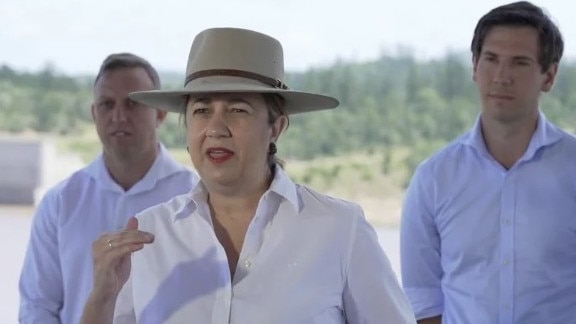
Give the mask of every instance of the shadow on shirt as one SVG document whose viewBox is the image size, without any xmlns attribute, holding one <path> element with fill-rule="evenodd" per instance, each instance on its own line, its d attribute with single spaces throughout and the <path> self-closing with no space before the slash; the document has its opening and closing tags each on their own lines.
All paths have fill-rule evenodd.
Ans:
<svg viewBox="0 0 576 324">
<path fill-rule="evenodd" d="M 174 267 L 170 274 L 161 284 L 155 295 L 142 311 L 140 318 L 140 323 L 164 323 L 176 312 L 183 306 L 200 297 L 211 293 L 225 286 L 228 281 L 226 278 L 220 278 L 214 275 L 220 273 L 223 266 L 227 268 L 229 266 L 216 258 L 216 247 L 211 247 L 201 258 L 196 258 L 188 262 L 184 262 Z"/>
</svg>

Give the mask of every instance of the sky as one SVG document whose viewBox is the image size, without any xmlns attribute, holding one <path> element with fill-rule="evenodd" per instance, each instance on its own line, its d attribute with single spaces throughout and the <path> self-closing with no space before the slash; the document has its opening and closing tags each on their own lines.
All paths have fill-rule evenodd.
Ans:
<svg viewBox="0 0 576 324">
<path fill-rule="evenodd" d="M 414 1 L 362 0 L 206 0 L 0 0 L 0 63 L 21 71 L 36 71 L 51 63 L 59 72 L 72 75 L 94 74 L 103 59 L 110 53 L 128 51 L 143 56 L 161 71 L 183 73 L 193 37 L 201 30 L 212 27 L 239 27 L 253 29 L 270 35 L 282 41 L 285 55 L 285 67 L 287 71 L 302 71 L 309 68 L 333 64 L 338 59 L 348 61 L 364 61 L 376 58 L 383 53 L 394 54 L 401 50 L 409 49 L 419 60 L 440 57 L 448 51 L 467 51 L 476 22 L 487 11 L 509 1 L 483 0 L 422 0 Z M 545 8 L 559 25 L 565 39 L 565 57 L 574 58 L 576 51 L 576 2 L 564 0 L 543 0 L 535 3 Z"/>
</svg>

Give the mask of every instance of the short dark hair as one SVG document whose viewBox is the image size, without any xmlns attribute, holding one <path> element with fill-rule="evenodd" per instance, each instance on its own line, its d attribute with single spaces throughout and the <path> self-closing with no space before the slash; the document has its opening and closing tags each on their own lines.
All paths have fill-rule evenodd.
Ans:
<svg viewBox="0 0 576 324">
<path fill-rule="evenodd" d="M 538 33 L 538 59 L 542 72 L 547 71 L 552 64 L 558 64 L 562 58 L 564 46 L 563 38 L 558 27 L 544 11 L 541 7 L 536 6 L 526 0 L 496 7 L 483 16 L 478 22 L 475 29 L 473 39 L 471 43 L 471 50 L 475 61 L 480 55 L 485 38 L 492 27 L 499 26 L 526 27 L 533 27 Z"/>
<path fill-rule="evenodd" d="M 155 68 L 145 59 L 141 57 L 131 53 L 114 53 L 105 58 L 94 81 L 94 86 L 104 73 L 115 70 L 119 69 L 128 68 L 142 68 L 146 71 L 153 83 L 156 89 L 161 89 L 161 83 L 159 75 Z"/>
</svg>

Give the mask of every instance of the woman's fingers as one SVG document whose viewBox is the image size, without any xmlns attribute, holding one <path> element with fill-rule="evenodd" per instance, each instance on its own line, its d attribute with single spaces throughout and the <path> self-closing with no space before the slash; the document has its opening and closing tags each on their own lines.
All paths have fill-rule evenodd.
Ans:
<svg viewBox="0 0 576 324">
<path fill-rule="evenodd" d="M 135 217 L 131 217 L 127 222 L 127 223 L 124 229 L 127 230 L 134 230 L 138 229 L 138 219 Z"/>
<path fill-rule="evenodd" d="M 154 235 L 151 233 L 138 230 L 138 219 L 135 217 L 131 217 L 127 222 L 125 228 L 121 231 L 114 233 L 105 234 L 100 237 L 94 245 L 94 251 L 98 250 L 98 246 L 103 246 L 104 250 L 104 253 L 109 253 L 110 250 L 117 250 L 114 252 L 122 254 L 129 253 L 142 249 L 144 244 L 152 243 L 154 239 Z"/>
<path fill-rule="evenodd" d="M 154 235 L 150 233 L 142 231 L 136 230 L 124 230 L 117 233 L 112 234 L 104 235 L 99 239 L 100 243 L 98 243 L 102 248 L 107 249 L 112 249 L 119 248 L 130 245 L 139 244 L 145 244 L 152 243 L 154 239 Z"/>
<path fill-rule="evenodd" d="M 102 271 L 110 271 L 117 268 L 124 258 L 129 256 L 132 253 L 142 249 L 144 245 L 154 242 L 154 236 L 150 233 L 137 230 L 124 230 L 119 232 L 108 234 L 104 234 L 97 240 L 93 244 L 93 256 L 95 269 Z"/>
<path fill-rule="evenodd" d="M 118 232 L 103 234 L 93 243 L 94 275 L 94 279 L 95 291 L 100 295 L 108 298 L 118 293 L 128 278 L 131 270 L 130 254 L 141 249 L 146 245 L 154 241 L 154 235 L 137 229 L 137 222 L 134 217 L 134 221 L 130 221 L 126 228 Z"/>
</svg>

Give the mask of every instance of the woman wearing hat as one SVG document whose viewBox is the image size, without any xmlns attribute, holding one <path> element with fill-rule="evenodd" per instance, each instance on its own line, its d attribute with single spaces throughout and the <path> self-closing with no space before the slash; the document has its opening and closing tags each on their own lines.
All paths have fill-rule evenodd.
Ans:
<svg viewBox="0 0 576 324">
<path fill-rule="evenodd" d="M 282 46 L 277 40 L 261 33 L 236 28 L 215 28 L 203 31 L 194 39 L 189 57 L 185 87 L 179 91 L 147 91 L 130 94 L 132 99 L 150 106 L 182 114 L 185 121 L 189 155 L 202 181 L 190 192 L 144 211 L 130 220 L 123 231 L 102 235 L 93 245 L 94 267 L 94 285 L 83 316 L 83 323 L 344 323 L 416 323 L 412 311 L 379 244 L 376 233 L 366 220 L 360 207 L 356 204 L 327 196 L 293 182 L 276 159 L 276 141 L 287 126 L 289 115 L 337 107 L 339 102 L 332 97 L 291 90 L 282 82 L 284 75 Z"/>
</svg>

